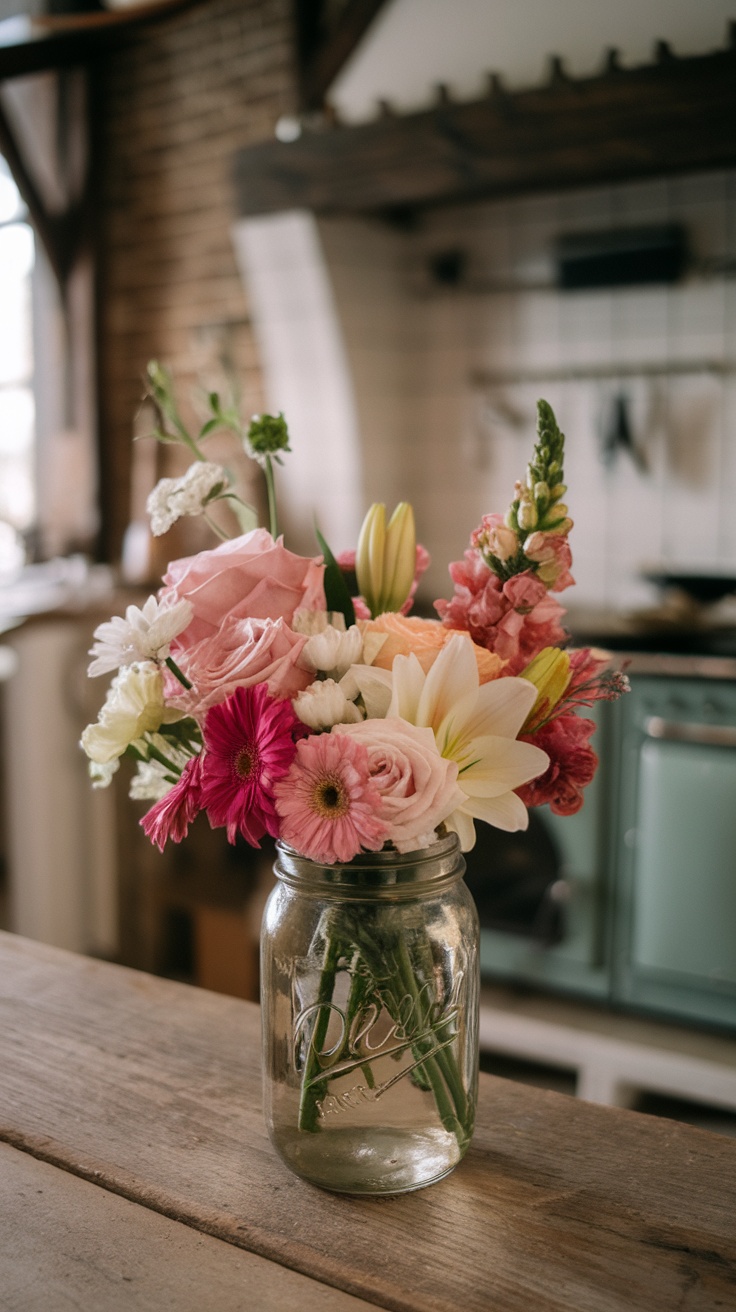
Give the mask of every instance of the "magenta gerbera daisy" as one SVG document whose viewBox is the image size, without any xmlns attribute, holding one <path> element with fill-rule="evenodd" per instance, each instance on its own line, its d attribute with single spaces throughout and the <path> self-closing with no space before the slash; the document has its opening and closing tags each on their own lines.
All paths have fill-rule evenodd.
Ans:
<svg viewBox="0 0 736 1312">
<path fill-rule="evenodd" d="M 320 734 L 298 742 L 295 758 L 288 773 L 275 787 L 276 808 L 281 819 L 280 836 L 283 841 L 313 860 L 329 864 L 350 861 L 361 849 L 380 850 L 387 836 L 387 827 L 378 818 L 381 802 L 380 796 L 370 777 L 370 760 L 364 746 L 346 735 Z"/>
<path fill-rule="evenodd" d="M 266 834 L 278 836 L 279 823 L 274 804 L 274 786 L 289 768 L 295 753 L 294 732 L 299 723 L 288 700 L 275 700 L 270 696 L 265 683 L 246 688 L 239 688 L 224 702 L 209 709 L 204 724 L 204 755 L 201 786 L 202 804 L 213 828 L 226 827 L 228 842 L 234 843 L 238 831 L 253 846 L 260 847 L 259 840 Z"/>
<path fill-rule="evenodd" d="M 140 822 L 148 838 L 163 851 L 168 839 L 178 844 L 186 837 L 190 824 L 202 808 L 201 791 L 201 776 L 202 758 L 199 754 L 188 761 L 178 781 L 146 814 Z"/>
</svg>

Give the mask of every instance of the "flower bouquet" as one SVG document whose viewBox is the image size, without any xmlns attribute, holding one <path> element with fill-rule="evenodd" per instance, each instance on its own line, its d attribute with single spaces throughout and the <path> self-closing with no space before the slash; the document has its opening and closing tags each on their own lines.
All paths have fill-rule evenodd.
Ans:
<svg viewBox="0 0 736 1312">
<path fill-rule="evenodd" d="M 233 843 L 240 837 L 256 848 L 267 835 L 278 840 L 282 897 L 267 909 L 263 935 L 272 940 L 281 914 L 283 932 L 263 969 L 264 1013 L 268 1018 L 267 1068 L 286 1099 L 273 1104 L 289 1144 L 278 1145 L 290 1164 L 319 1182 L 356 1192 L 355 1174 L 336 1179 L 304 1166 L 305 1142 L 319 1141 L 322 1158 L 334 1123 L 344 1135 L 345 1112 L 356 1121 L 350 1141 L 353 1167 L 375 1107 L 387 1107 L 400 1086 L 430 1109 L 433 1141 L 453 1144 L 422 1176 L 392 1177 L 391 1191 L 438 1177 L 460 1159 L 472 1132 L 477 1055 L 472 987 L 478 966 L 472 948 L 477 925 L 466 891 L 441 896 L 463 871 L 458 851 L 473 847 L 476 820 L 510 831 L 527 827 L 529 807 L 548 803 L 559 815 L 576 812 L 598 763 L 589 742 L 594 725 L 577 711 L 625 690 L 625 676 L 607 671 L 607 656 L 590 650 L 569 651 L 557 594 L 573 582 L 563 467 L 564 440 L 549 406 L 540 400 L 534 455 L 505 515 L 487 514 L 472 534 L 463 560 L 450 565 L 453 596 L 435 603 L 437 619 L 409 614 L 428 553 L 416 542 L 413 509 L 402 502 L 387 521 L 383 505 L 370 507 L 354 550 L 335 555 L 320 534 L 313 558 L 291 553 L 277 533 L 274 470 L 290 447 L 284 417 L 260 416 L 243 436 L 237 417 L 211 395 L 208 419 L 194 437 L 181 420 L 166 371 L 151 364 L 148 373 L 160 440 L 182 442 L 195 459 L 183 478 L 162 480 L 148 499 L 154 533 L 164 533 L 182 515 L 203 514 L 222 540 L 210 550 L 170 562 L 158 595 L 96 629 L 89 674 L 116 672 L 98 719 L 81 737 L 95 787 L 108 785 L 123 755 L 137 762 L 130 795 L 153 803 L 140 823 L 154 844 L 180 843 L 200 812 Z M 206 460 L 202 446 L 211 432 L 229 429 L 265 470 L 271 528 L 259 527 L 226 468 Z M 236 535 L 228 538 L 215 515 L 223 503 L 234 511 Z"/>
</svg>

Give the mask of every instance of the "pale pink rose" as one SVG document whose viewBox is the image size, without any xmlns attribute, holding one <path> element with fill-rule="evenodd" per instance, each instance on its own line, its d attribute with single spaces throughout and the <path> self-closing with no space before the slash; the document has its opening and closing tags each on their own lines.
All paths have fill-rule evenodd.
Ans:
<svg viewBox="0 0 736 1312">
<path fill-rule="evenodd" d="M 527 558 L 538 564 L 536 575 L 547 588 L 553 591 L 561 591 L 574 584 L 574 579 L 570 571 L 572 556 L 567 535 L 541 531 L 535 531 L 524 541 L 524 551 Z"/>
<path fill-rule="evenodd" d="M 177 655 L 178 665 L 194 687 L 186 691 L 173 674 L 166 673 L 166 701 L 192 715 L 199 716 L 212 706 L 222 703 L 238 688 L 266 682 L 270 696 L 277 699 L 293 697 L 312 682 L 314 675 L 301 667 L 298 661 L 307 637 L 293 632 L 282 619 L 240 619 L 231 613 L 218 630 Z"/>
<path fill-rule="evenodd" d="M 323 583 L 324 568 L 320 557 L 310 558 L 301 557 L 284 548 L 281 537 L 276 542 L 265 528 L 255 530 L 197 555 L 170 562 L 158 600 L 168 605 L 187 598 L 193 606 L 193 619 L 172 645 L 174 655 L 193 646 L 219 629 L 227 616 L 236 619 L 283 620 L 290 625 L 295 609 L 324 610 L 326 606 Z"/>
<path fill-rule="evenodd" d="M 465 795 L 457 785 L 458 763 L 441 757 L 432 729 L 417 727 L 397 717 L 377 720 L 373 719 L 354 724 L 334 726 L 332 733 L 346 734 L 360 742 L 367 749 L 371 781 L 378 791 L 381 801 L 376 817 L 386 825 L 388 838 L 400 852 L 409 852 L 428 845 L 435 839 L 437 826 L 465 801 Z"/>
</svg>

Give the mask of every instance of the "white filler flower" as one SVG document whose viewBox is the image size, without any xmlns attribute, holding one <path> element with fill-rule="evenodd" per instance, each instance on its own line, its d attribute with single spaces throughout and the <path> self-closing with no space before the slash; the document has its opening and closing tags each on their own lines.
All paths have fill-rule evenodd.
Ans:
<svg viewBox="0 0 736 1312">
<path fill-rule="evenodd" d="M 160 480 L 147 499 L 147 509 L 151 522 L 151 531 L 156 537 L 166 533 L 179 518 L 186 515 L 195 516 L 201 514 L 216 488 L 228 486 L 230 480 L 227 472 L 222 466 L 210 462 L 198 461 L 191 465 L 184 475 L 177 479 L 164 478 Z"/>
<path fill-rule="evenodd" d="M 149 660 L 157 662 L 165 661 L 170 651 L 170 642 L 187 627 L 193 617 L 193 607 L 187 599 L 171 605 L 160 605 L 155 596 L 150 596 L 142 608 L 132 605 L 127 608 L 124 617 L 117 616 L 97 627 L 92 635 L 98 640 L 88 653 L 95 658 L 89 666 L 88 675 L 94 677 L 139 662 Z"/>
</svg>

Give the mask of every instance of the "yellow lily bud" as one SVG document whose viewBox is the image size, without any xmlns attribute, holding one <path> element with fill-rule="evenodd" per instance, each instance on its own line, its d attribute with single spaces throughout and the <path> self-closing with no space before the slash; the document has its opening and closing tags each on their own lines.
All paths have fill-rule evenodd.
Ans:
<svg viewBox="0 0 736 1312">
<path fill-rule="evenodd" d="M 385 505 L 375 502 L 369 509 L 361 527 L 356 552 L 355 569 L 359 593 L 364 597 L 372 613 L 374 602 L 380 591 L 383 566 L 383 546 L 385 538 Z"/>
<path fill-rule="evenodd" d="M 533 683 L 538 692 L 537 698 L 522 728 L 522 733 L 528 733 L 539 727 L 549 716 L 564 696 L 570 682 L 570 658 L 566 652 L 554 647 L 543 648 L 521 673 L 521 677 Z"/>
<path fill-rule="evenodd" d="M 386 534 L 386 542 L 384 562 L 384 584 L 383 611 L 399 611 L 409 595 L 416 571 L 416 534 L 413 508 L 410 503 L 402 502 L 396 506 L 389 522 Z"/>
<path fill-rule="evenodd" d="M 403 502 L 396 507 L 386 527 L 385 506 L 381 503 L 373 503 L 365 518 L 359 535 L 355 567 L 359 590 L 374 617 L 387 611 L 398 611 L 408 596 L 414 579 L 416 560 L 416 539 L 413 510 L 409 503 Z"/>
</svg>

